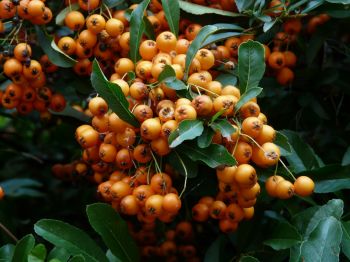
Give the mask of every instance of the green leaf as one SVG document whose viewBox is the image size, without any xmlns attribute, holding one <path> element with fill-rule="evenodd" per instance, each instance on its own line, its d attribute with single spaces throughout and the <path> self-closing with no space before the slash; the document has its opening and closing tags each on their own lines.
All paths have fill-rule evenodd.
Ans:
<svg viewBox="0 0 350 262">
<path fill-rule="evenodd" d="M 221 261 L 222 261 L 222 257 L 225 246 L 226 245 L 228 244 L 228 240 L 226 236 L 224 235 L 220 235 L 209 247 L 205 254 L 204 261 L 204 262 Z"/>
<path fill-rule="evenodd" d="M 103 2 L 107 7 L 112 8 L 122 4 L 125 3 L 125 0 L 103 0 Z"/>
<path fill-rule="evenodd" d="M 144 0 L 139 4 L 131 14 L 130 23 L 130 57 L 132 61 L 136 64 L 140 57 L 139 52 L 139 47 L 142 36 L 145 29 L 145 26 L 143 18 L 144 17 L 144 13 L 146 9 L 150 2 L 150 0 Z"/>
<path fill-rule="evenodd" d="M 335 179 L 325 180 L 319 181 L 315 183 L 315 193 L 330 193 L 339 191 L 345 189 L 350 189 L 350 178 L 346 178 L 344 179 Z"/>
<path fill-rule="evenodd" d="M 106 245 L 117 258 L 124 262 L 130 262 L 139 261 L 139 255 L 138 248 L 134 241 L 129 234 L 127 224 L 113 208 L 107 204 L 97 203 L 87 206 L 86 210 L 90 224 L 94 229 L 102 238 Z"/>
<path fill-rule="evenodd" d="M 341 242 L 342 247 L 342 251 L 346 257 L 350 260 L 350 221 L 344 222 L 343 220 L 342 225 L 342 232 L 343 230 L 342 239 L 342 244 Z"/>
<path fill-rule="evenodd" d="M 259 87 L 253 87 L 248 89 L 247 89 L 243 95 L 240 98 L 235 107 L 235 111 L 237 112 L 242 106 L 253 98 L 257 97 L 262 91 L 263 89 Z"/>
<path fill-rule="evenodd" d="M 253 3 L 254 5 L 254 0 L 235 0 L 236 5 L 239 12 L 245 11 L 252 7 Z"/>
<path fill-rule="evenodd" d="M 175 0 L 161 0 L 166 19 L 169 25 L 171 32 L 178 36 L 179 26 L 180 14 L 180 10 L 179 1 Z"/>
<path fill-rule="evenodd" d="M 233 133 L 237 130 L 236 129 L 227 119 L 219 119 L 209 125 L 213 128 L 214 131 L 220 131 L 222 136 L 226 138 L 230 138 L 232 134 Z"/>
<path fill-rule="evenodd" d="M 181 155 L 176 152 L 176 149 L 175 151 L 171 151 L 171 152 L 167 157 L 167 159 L 170 165 L 178 172 L 185 177 L 187 173 L 188 178 L 193 178 L 197 176 L 198 172 L 198 165 L 197 163 L 192 161 L 185 155 L 181 154 Z M 184 167 L 183 165 L 185 165 L 185 169 Z"/>
<path fill-rule="evenodd" d="M 7 180 L 1 182 L 0 185 L 4 190 L 5 191 L 7 196 L 12 197 L 23 197 L 27 196 L 34 197 L 43 197 L 46 195 L 45 194 L 41 192 L 42 183 L 38 182 L 37 180 L 26 178 L 16 178 Z"/>
<path fill-rule="evenodd" d="M 43 219 L 34 224 L 34 231 L 40 236 L 57 247 L 61 247 L 67 250 L 70 254 L 75 255 L 81 254 L 88 262 L 92 261 L 99 262 L 107 262 L 107 259 L 104 253 L 101 249 L 85 232 L 80 229 L 68 224 L 58 220 L 48 219 Z"/>
<path fill-rule="evenodd" d="M 44 262 L 46 257 L 47 253 L 46 247 L 42 244 L 37 244 L 32 250 L 28 256 L 28 262 Z"/>
<path fill-rule="evenodd" d="M 57 51 L 57 49 L 54 49 L 52 45 L 53 39 L 53 37 L 46 34 L 39 26 L 35 26 L 35 29 L 38 42 L 39 45 L 48 56 L 51 62 L 56 65 L 60 67 L 67 68 L 73 67 L 76 62 L 75 60 L 64 54 L 60 51 Z"/>
<path fill-rule="evenodd" d="M 218 29 L 216 26 L 211 25 L 207 25 L 203 27 L 202 27 L 196 37 L 192 42 L 190 45 L 186 54 L 185 70 L 184 77 L 187 80 L 188 75 L 190 66 L 197 52 L 201 47 L 203 43 L 211 34 L 215 33 Z"/>
<path fill-rule="evenodd" d="M 197 139 L 197 143 L 198 147 L 202 148 L 206 148 L 206 147 L 210 146 L 210 145 L 215 134 L 214 130 L 212 128 L 206 127 L 205 127 L 203 132 Z"/>
<path fill-rule="evenodd" d="M 284 222 L 275 227 L 273 232 L 272 233 L 272 234 L 268 240 L 264 241 L 264 244 L 269 246 L 275 250 L 281 250 L 289 248 L 301 242 L 302 238 L 302 237 L 294 226 L 288 223 Z"/>
<path fill-rule="evenodd" d="M 227 11 L 217 9 L 204 6 L 195 4 L 188 2 L 180 0 L 179 1 L 180 9 L 186 12 L 196 15 L 214 14 L 218 15 L 232 17 L 237 17 L 244 16 L 244 15 Z"/>
<path fill-rule="evenodd" d="M 302 14 L 306 14 L 315 9 L 324 3 L 324 0 L 311 0 L 310 2 L 309 0 L 306 6 L 301 12 Z"/>
<path fill-rule="evenodd" d="M 103 73 L 96 59 L 95 59 L 93 63 L 93 69 L 91 79 L 92 84 L 95 89 L 103 99 L 105 99 L 112 111 L 116 113 L 121 119 L 134 126 L 137 127 L 139 126 L 139 123 L 133 114 L 129 111 L 129 104 L 124 95 L 120 87 L 116 84 L 109 82 Z"/>
<path fill-rule="evenodd" d="M 278 20 L 276 18 L 275 20 L 269 21 L 264 23 L 263 27 L 263 31 L 266 33 L 268 31 L 275 25 Z"/>
<path fill-rule="evenodd" d="M 344 4 L 345 5 L 350 4 L 350 0 L 326 0 L 326 2 L 340 4 Z"/>
<path fill-rule="evenodd" d="M 186 140 L 192 140 L 197 137 L 201 135 L 204 129 L 203 122 L 200 120 L 195 119 L 197 120 L 184 120 L 181 122 L 176 130 L 170 134 L 169 139 L 169 147 L 172 148 L 176 147 Z"/>
<path fill-rule="evenodd" d="M 155 31 L 154 33 L 154 28 L 150 21 L 149 21 L 147 17 L 145 17 L 144 15 L 143 20 L 145 26 L 145 30 L 144 32 L 148 39 L 155 40 L 156 38 Z"/>
<path fill-rule="evenodd" d="M 14 262 L 27 262 L 27 258 L 29 254 L 34 247 L 35 243 L 35 239 L 34 239 L 33 235 L 30 234 L 25 236 L 17 242 L 13 255 L 12 260 Z"/>
<path fill-rule="evenodd" d="M 237 83 L 237 77 L 231 74 L 228 74 L 222 73 L 217 77 L 216 77 L 215 81 L 219 81 L 223 86 L 230 85 L 231 85 L 235 86 Z"/>
<path fill-rule="evenodd" d="M 201 47 L 205 47 L 213 43 L 217 42 L 222 41 L 228 38 L 241 35 L 243 33 L 239 32 L 223 32 L 221 33 L 213 34 L 209 36 L 208 37 L 201 45 Z"/>
<path fill-rule="evenodd" d="M 85 256 L 83 256 L 79 254 L 80 255 L 76 255 L 72 257 L 69 261 L 70 262 L 84 262 L 86 261 L 84 257 Z"/>
<path fill-rule="evenodd" d="M 281 155 L 284 156 L 288 155 L 292 152 L 292 148 L 289 142 L 287 137 L 282 133 L 278 131 L 276 131 L 276 136 L 274 142 L 279 147 L 281 151 Z"/>
<path fill-rule="evenodd" d="M 66 249 L 59 247 L 54 247 L 49 253 L 47 259 L 47 261 L 49 261 L 53 259 L 57 259 L 61 261 L 67 261 L 69 259 L 70 255 L 70 254 Z"/>
<path fill-rule="evenodd" d="M 91 118 L 84 113 L 79 111 L 68 105 L 60 112 L 56 112 L 51 110 L 49 110 L 51 114 L 56 115 L 58 115 L 70 117 L 74 118 L 83 122 L 90 122 L 91 120 Z"/>
<path fill-rule="evenodd" d="M 64 20 L 66 16 L 69 12 L 79 10 L 80 7 L 78 3 L 74 3 L 61 10 L 57 15 L 55 19 L 56 24 L 62 26 L 64 25 Z"/>
<path fill-rule="evenodd" d="M 109 262 L 123 262 L 115 256 L 114 256 L 112 252 L 108 249 L 106 253 L 106 257 L 108 258 Z"/>
<path fill-rule="evenodd" d="M 343 166 L 350 165 L 350 146 L 349 146 L 346 151 L 342 159 L 342 162 L 341 163 Z"/>
<path fill-rule="evenodd" d="M 310 220 L 304 234 L 304 238 L 307 238 L 314 230 L 320 222 L 321 220 L 329 217 L 332 216 L 338 219 L 340 219 L 343 213 L 344 203 L 342 200 L 338 199 L 332 199 L 325 205 L 320 207 L 314 214 Z"/>
<path fill-rule="evenodd" d="M 13 253 L 14 255 L 15 246 L 12 244 L 7 244 L 1 247 L 0 248 L 0 261 L 4 262 L 8 262 L 12 261 Z"/>
<path fill-rule="evenodd" d="M 264 57 L 265 53 L 264 48 L 261 43 L 254 41 L 250 40 L 244 43 L 239 46 L 238 53 L 238 69 L 239 87 L 243 95 L 247 90 L 253 88 L 258 87 L 259 83 L 263 76 L 265 71 L 265 59 Z"/>
<path fill-rule="evenodd" d="M 242 256 L 239 260 L 239 262 L 258 262 L 260 261 L 256 258 L 251 256 Z"/>
<path fill-rule="evenodd" d="M 163 82 L 165 79 L 173 77 L 176 77 L 176 74 L 173 68 L 169 65 L 165 65 L 165 66 L 162 72 L 159 74 L 158 79 L 159 82 Z"/>
<path fill-rule="evenodd" d="M 173 89 L 174 90 L 187 90 L 187 86 L 180 80 L 175 77 L 169 77 L 165 79 L 164 79 L 163 83 L 169 88 Z"/>
<path fill-rule="evenodd" d="M 293 170 L 297 173 L 308 170 L 321 167 L 313 150 L 309 145 L 304 142 L 296 132 L 288 130 L 282 130 L 281 133 L 285 135 L 288 139 L 290 144 L 291 144 L 292 148 L 291 154 L 285 156 L 289 163 L 293 168 Z"/>
<path fill-rule="evenodd" d="M 342 229 L 340 221 L 333 217 L 328 217 L 320 222 L 310 235 L 309 239 L 301 245 L 301 249 L 300 256 L 304 261 L 325 262 L 333 262 L 339 261 L 340 246 L 342 238 Z"/>
<path fill-rule="evenodd" d="M 188 143 L 183 143 L 177 147 L 177 152 L 187 155 L 192 161 L 200 161 L 204 163 L 209 167 L 214 168 L 225 165 L 232 166 L 236 164 L 236 162 L 232 155 L 230 154 L 224 146 L 216 144 L 212 144 L 206 148 L 199 148 L 195 142 Z"/>
</svg>

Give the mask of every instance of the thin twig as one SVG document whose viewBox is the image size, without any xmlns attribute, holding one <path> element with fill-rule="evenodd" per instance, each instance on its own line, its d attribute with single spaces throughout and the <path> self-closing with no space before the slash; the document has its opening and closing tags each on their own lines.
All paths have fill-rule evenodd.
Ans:
<svg viewBox="0 0 350 262">
<path fill-rule="evenodd" d="M 0 222 L 0 228 L 12 239 L 13 239 L 17 244 L 18 240 L 10 230 L 4 225 Z"/>
</svg>

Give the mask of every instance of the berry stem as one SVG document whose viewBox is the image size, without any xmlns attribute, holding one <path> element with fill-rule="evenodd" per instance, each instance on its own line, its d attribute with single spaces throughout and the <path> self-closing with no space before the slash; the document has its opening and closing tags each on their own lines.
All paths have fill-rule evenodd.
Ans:
<svg viewBox="0 0 350 262">
<path fill-rule="evenodd" d="M 187 169 L 183 161 L 179 155 L 176 151 L 174 151 L 180 162 L 184 169 L 185 175 L 184 185 L 182 190 L 179 196 L 181 198 L 187 187 L 187 183 L 188 175 Z"/>
<path fill-rule="evenodd" d="M 4 225 L 0 222 L 0 228 L 12 239 L 13 239 L 17 244 L 18 240 L 10 230 Z"/>
</svg>

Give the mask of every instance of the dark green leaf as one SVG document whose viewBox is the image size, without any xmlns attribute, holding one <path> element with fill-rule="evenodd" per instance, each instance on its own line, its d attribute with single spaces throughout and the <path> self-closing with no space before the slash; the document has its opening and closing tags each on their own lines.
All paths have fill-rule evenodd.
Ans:
<svg viewBox="0 0 350 262">
<path fill-rule="evenodd" d="M 70 254 L 75 255 L 82 254 L 86 261 L 107 262 L 107 259 L 104 253 L 98 245 L 83 231 L 73 226 L 58 220 L 48 219 L 43 219 L 34 224 L 34 231 L 40 236 L 57 247 L 61 247 L 67 250 Z"/>
<path fill-rule="evenodd" d="M 169 147 L 172 148 L 176 147 L 186 140 L 192 140 L 197 137 L 201 135 L 204 129 L 203 122 L 200 120 L 183 120 L 175 131 L 170 134 L 169 139 Z"/>
<path fill-rule="evenodd" d="M 164 79 L 163 83 L 169 88 L 173 89 L 174 90 L 187 90 L 187 86 L 180 80 L 175 77 L 169 77 L 165 79 Z"/>
<path fill-rule="evenodd" d="M 107 204 L 97 203 L 88 206 L 86 211 L 91 225 L 97 233 L 101 236 L 103 240 L 106 245 L 117 258 L 124 262 L 130 262 L 139 261 L 139 255 L 138 248 L 134 241 L 131 237 L 129 233 L 127 224 L 113 208 Z"/>
<path fill-rule="evenodd" d="M 169 25 L 171 32 L 178 36 L 179 26 L 180 14 L 180 10 L 179 1 L 169 0 L 161 0 L 166 19 Z"/>
<path fill-rule="evenodd" d="M 76 62 L 75 60 L 62 53 L 62 52 L 54 49 L 52 44 L 53 40 L 53 37 L 46 35 L 44 31 L 38 26 L 35 26 L 35 29 L 37 38 L 39 45 L 48 56 L 51 62 L 56 65 L 60 67 L 67 68 L 73 67 Z"/>
<path fill-rule="evenodd" d="M 315 193 L 327 193 L 336 192 L 345 189 L 350 189 L 350 178 L 345 178 L 347 179 L 338 179 L 324 180 L 316 182 L 315 189 Z"/>
<path fill-rule="evenodd" d="M 265 62 L 264 53 L 265 55 L 264 47 L 258 42 L 249 40 L 248 42 L 243 43 L 239 46 L 238 55 L 239 59 L 238 60 L 238 69 L 239 87 L 243 95 L 247 90 L 253 88 L 258 87 L 259 83 L 263 76 L 265 71 Z"/>
<path fill-rule="evenodd" d="M 106 253 L 106 257 L 108 258 L 109 262 L 123 262 L 115 256 L 114 256 L 112 252 L 108 249 Z"/>
<path fill-rule="evenodd" d="M 44 262 L 46 257 L 47 252 L 46 247 L 42 244 L 37 244 L 32 250 L 28 256 L 28 262 Z"/>
<path fill-rule="evenodd" d="M 306 6 L 301 12 L 301 13 L 306 14 L 315 9 L 324 3 L 324 0 L 311 0 L 310 2 L 309 0 Z"/>
<path fill-rule="evenodd" d="M 145 29 L 145 26 L 143 18 L 144 17 L 144 13 L 146 9 L 150 2 L 150 0 L 144 0 L 139 4 L 131 14 L 130 23 L 130 57 L 132 61 L 136 64 L 140 57 L 139 52 L 139 47 L 142 36 Z"/>
<path fill-rule="evenodd" d="M 95 89 L 103 99 L 105 99 L 112 111 L 116 113 L 121 119 L 134 126 L 137 127 L 139 126 L 139 123 L 133 114 L 129 111 L 129 104 L 124 95 L 120 87 L 116 84 L 112 83 L 107 80 L 100 67 L 97 61 L 98 60 L 94 60 L 93 65 L 93 69 L 91 79 L 92 84 Z"/>
<path fill-rule="evenodd" d="M 276 250 L 280 250 L 289 248 L 301 242 L 302 238 L 301 236 L 295 227 L 288 223 L 284 222 L 275 227 L 273 232 L 272 233 L 272 234 L 268 240 L 264 241 L 264 244 L 267 245 Z"/>
<path fill-rule="evenodd" d="M 237 130 L 236 129 L 227 119 L 218 119 L 210 125 L 214 130 L 215 131 L 220 131 L 222 136 L 226 138 L 230 138 L 232 134 L 233 133 Z"/>
<path fill-rule="evenodd" d="M 253 87 L 248 89 L 247 89 L 243 95 L 240 98 L 235 107 L 235 111 L 237 112 L 242 106 L 253 98 L 257 97 L 262 91 L 263 89 L 259 87 Z"/>
<path fill-rule="evenodd" d="M 49 261 L 50 261 L 55 258 L 61 261 L 67 261 L 69 259 L 70 255 L 70 253 L 66 250 L 64 248 L 58 247 L 54 247 L 49 253 L 47 259 Z"/>
<path fill-rule="evenodd" d="M 279 147 L 281 151 L 281 155 L 284 156 L 289 155 L 291 153 L 292 149 L 290 143 L 289 144 L 288 139 L 285 135 L 278 131 L 276 131 L 276 136 L 274 142 Z"/>
<path fill-rule="evenodd" d="M 242 256 L 239 260 L 239 262 L 258 262 L 260 261 L 256 258 L 251 256 Z"/>
<path fill-rule="evenodd" d="M 80 7 L 78 3 L 74 3 L 61 10 L 57 15 L 55 19 L 56 24 L 62 26 L 64 25 L 64 20 L 66 16 L 69 12 L 79 10 Z"/>
<path fill-rule="evenodd" d="M 239 12 L 245 11 L 252 7 L 253 3 L 254 5 L 254 0 L 235 0 L 236 5 Z"/>
<path fill-rule="evenodd" d="M 240 26 L 236 24 L 230 23 L 216 23 L 211 25 L 213 25 L 213 26 L 217 27 L 217 31 L 242 31 L 245 29 Z"/>
<path fill-rule="evenodd" d="M 203 132 L 197 139 L 197 143 L 198 147 L 202 148 L 206 148 L 206 147 L 210 146 L 210 145 L 215 134 L 214 130 L 208 127 L 205 127 Z"/>
<path fill-rule="evenodd" d="M 26 196 L 37 197 L 42 197 L 46 195 L 41 192 L 40 187 L 42 187 L 42 183 L 38 182 L 37 180 L 26 178 L 16 178 L 7 180 L 1 182 L 0 185 L 4 190 L 5 191 L 7 196 L 12 197 L 22 197 Z"/>
<path fill-rule="evenodd" d="M 201 45 L 201 47 L 205 47 L 213 43 L 220 41 L 222 41 L 228 38 L 241 35 L 243 33 L 239 32 L 224 32 L 222 33 L 218 33 L 210 35 Z"/>
<path fill-rule="evenodd" d="M 69 258 L 69 262 L 84 262 L 86 261 L 84 257 L 85 256 L 80 255 L 77 255 L 73 256 L 70 260 Z"/>
<path fill-rule="evenodd" d="M 14 255 L 15 246 L 11 244 L 7 244 L 1 247 L 0 248 L 0 261 L 4 262 L 8 262 L 12 261 L 13 253 Z"/>
<path fill-rule="evenodd" d="M 325 262 L 333 262 L 339 261 L 340 246 L 342 237 L 342 230 L 340 221 L 333 217 L 329 217 L 322 220 L 313 231 L 307 241 L 302 243 L 300 251 L 300 256 L 304 261 Z"/>
<path fill-rule="evenodd" d="M 126 1 L 124 0 L 103 0 L 103 2 L 107 7 L 112 8 L 122 4 Z"/>
<path fill-rule="evenodd" d="M 87 122 L 91 121 L 90 117 L 88 116 L 84 113 L 79 111 L 68 105 L 64 108 L 64 110 L 60 112 L 57 112 L 50 110 L 50 114 L 51 113 L 54 115 L 58 115 L 70 117 L 74 118 L 83 122 Z"/>
<path fill-rule="evenodd" d="M 173 68 L 169 65 L 165 65 L 165 66 L 162 72 L 159 74 L 158 79 L 159 82 L 163 82 L 166 79 L 171 77 L 175 77 L 176 75 L 176 74 Z"/>
<path fill-rule="evenodd" d="M 342 239 L 342 251 L 350 261 L 350 221 L 346 221 L 348 222 L 342 222 L 342 232 L 343 230 Z"/>
<path fill-rule="evenodd" d="M 314 215 L 320 208 L 319 206 L 314 206 L 300 212 L 293 216 L 291 221 L 293 225 L 297 228 L 299 232 L 305 232 L 309 222 Z"/>
<path fill-rule="evenodd" d="M 265 32 L 269 31 L 276 23 L 277 21 L 277 19 L 270 21 L 264 23 L 263 30 Z"/>
<path fill-rule="evenodd" d="M 188 80 L 187 79 L 189 71 L 190 65 L 195 56 L 197 52 L 201 47 L 203 43 L 211 34 L 215 33 L 218 29 L 216 26 L 211 25 L 207 25 L 201 28 L 201 29 L 194 40 L 193 40 L 188 49 L 186 56 L 185 70 L 184 79 Z"/>
<path fill-rule="evenodd" d="M 156 39 L 156 35 L 155 34 L 153 25 L 151 23 L 148 18 L 144 16 L 143 18 L 143 22 L 145 26 L 145 30 L 144 32 L 148 39 L 154 40 Z"/>
<path fill-rule="evenodd" d="M 223 86 L 230 85 L 231 85 L 235 86 L 237 83 L 237 77 L 231 74 L 228 74 L 222 73 L 217 77 L 216 77 L 215 81 L 219 81 Z"/>
<path fill-rule="evenodd" d="M 340 219 L 343 213 L 344 203 L 342 200 L 338 199 L 333 199 L 327 202 L 327 204 L 320 207 L 314 214 L 310 220 L 303 236 L 307 238 L 310 234 L 311 234 L 320 222 L 323 219 L 327 218 L 331 216 L 335 217 L 336 219 Z"/>
<path fill-rule="evenodd" d="M 344 166 L 346 165 L 350 165 L 350 146 L 349 146 L 346 151 L 344 155 L 343 156 L 341 164 Z"/>
<path fill-rule="evenodd" d="M 326 2 L 338 4 L 342 4 L 347 5 L 345 4 L 350 4 L 350 0 L 326 0 Z"/>
<path fill-rule="evenodd" d="M 215 168 L 224 165 L 232 166 L 236 164 L 236 162 L 232 155 L 230 154 L 224 146 L 216 144 L 212 144 L 206 148 L 199 148 L 195 142 L 191 142 L 189 143 L 183 143 L 177 147 L 177 152 L 187 155 L 192 161 L 200 161 L 212 168 Z"/>
<path fill-rule="evenodd" d="M 188 178 L 193 178 L 197 176 L 198 172 L 198 165 L 197 163 L 192 161 L 185 155 L 181 154 L 181 155 L 176 152 L 176 151 L 177 150 L 173 151 L 167 156 L 167 160 L 168 160 L 170 165 L 178 172 L 185 177 L 187 173 Z"/>
<path fill-rule="evenodd" d="M 196 15 L 215 14 L 224 16 L 233 17 L 239 17 L 244 15 L 236 13 L 217 9 L 204 6 L 195 4 L 188 2 L 180 0 L 179 1 L 180 7 L 183 11 Z"/>
<path fill-rule="evenodd" d="M 316 155 L 310 146 L 303 141 L 297 133 L 289 130 L 281 130 L 280 132 L 287 137 L 292 148 L 291 154 L 285 156 L 289 163 L 293 168 L 296 173 L 315 168 L 319 168 L 320 166 L 316 157 Z"/>
<path fill-rule="evenodd" d="M 13 255 L 12 261 L 15 262 L 27 262 L 27 259 L 29 254 L 34 247 L 35 243 L 35 239 L 34 239 L 33 235 L 29 234 L 24 237 L 17 242 Z"/>
<path fill-rule="evenodd" d="M 220 235 L 209 247 L 205 254 L 204 261 L 204 262 L 221 261 L 222 261 L 222 259 L 221 257 L 223 253 L 224 246 L 227 245 L 228 241 L 227 237 L 224 235 Z"/>
</svg>

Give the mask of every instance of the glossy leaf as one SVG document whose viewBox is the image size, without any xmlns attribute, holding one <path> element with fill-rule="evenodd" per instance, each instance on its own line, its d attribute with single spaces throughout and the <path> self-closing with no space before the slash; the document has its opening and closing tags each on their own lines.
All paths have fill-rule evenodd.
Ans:
<svg viewBox="0 0 350 262">
<path fill-rule="evenodd" d="M 255 87 L 247 89 L 245 93 L 241 96 L 235 107 L 235 111 L 237 112 L 244 104 L 248 102 L 253 98 L 257 97 L 262 91 L 263 89 L 259 87 Z"/>
<path fill-rule="evenodd" d="M 107 7 L 112 8 L 122 4 L 125 3 L 125 0 L 103 0 L 103 2 Z"/>
<path fill-rule="evenodd" d="M 58 115 L 70 117 L 74 118 L 83 122 L 88 122 L 92 119 L 84 113 L 79 111 L 68 105 L 60 112 L 54 112 L 56 111 L 49 110 L 51 114 L 56 115 Z"/>
<path fill-rule="evenodd" d="M 221 32 L 223 33 L 218 33 L 210 35 L 201 45 L 202 48 L 207 46 L 213 43 L 219 42 L 231 37 L 238 36 L 242 34 L 241 32 Z"/>
<path fill-rule="evenodd" d="M 345 5 L 350 4 L 350 0 L 326 0 L 326 2 L 338 4 L 344 4 Z"/>
<path fill-rule="evenodd" d="M 50 36 L 45 33 L 39 26 L 35 26 L 35 29 L 37 38 L 39 45 L 48 56 L 51 62 L 56 65 L 60 67 L 67 68 L 73 67 L 76 62 L 75 60 L 60 52 L 53 48 L 52 43 L 54 38 Z"/>
<path fill-rule="evenodd" d="M 129 104 L 124 95 L 120 87 L 116 84 L 109 82 L 103 73 L 97 61 L 98 60 L 94 60 L 93 65 L 93 71 L 91 76 L 91 80 L 92 84 L 95 89 L 103 99 L 105 99 L 109 106 L 112 111 L 116 113 L 121 119 L 134 126 L 137 127 L 139 126 L 139 123 L 135 117 L 129 109 Z"/>
<path fill-rule="evenodd" d="M 228 240 L 225 235 L 220 235 L 216 240 L 212 242 L 205 254 L 204 261 L 205 262 L 218 261 L 222 261 L 221 255 L 222 256 L 223 254 L 223 250 L 225 245 L 227 245 L 228 241 Z"/>
<path fill-rule="evenodd" d="M 306 7 L 300 12 L 306 14 L 315 9 L 324 3 L 324 0 L 311 0 L 310 2 L 309 0 L 306 6 Z"/>
<path fill-rule="evenodd" d="M 163 83 L 169 88 L 173 89 L 174 90 L 187 90 L 187 86 L 180 80 L 175 77 L 169 77 L 165 79 L 164 79 Z"/>
<path fill-rule="evenodd" d="M 85 256 L 80 255 L 76 255 L 72 257 L 69 261 L 70 262 L 84 262 L 86 261 L 84 257 Z"/>
<path fill-rule="evenodd" d="M 164 80 L 168 78 L 175 77 L 176 75 L 175 71 L 174 70 L 170 65 L 165 65 L 165 66 L 162 72 L 159 74 L 158 79 L 159 82 L 163 82 Z"/>
<path fill-rule="evenodd" d="M 14 255 L 15 246 L 11 244 L 7 244 L 1 247 L 0 248 L 0 261 L 5 261 L 3 262 L 12 261 L 13 253 Z"/>
<path fill-rule="evenodd" d="M 28 262 L 44 262 L 46 257 L 47 253 L 46 247 L 42 244 L 37 244 L 32 250 L 28 256 Z"/>
<path fill-rule="evenodd" d="M 144 0 L 139 4 L 131 14 L 130 23 L 130 58 L 135 64 L 139 59 L 140 58 L 139 51 L 139 47 L 141 39 L 145 29 L 145 24 L 143 20 L 145 10 L 150 2 L 150 0 Z"/>
<path fill-rule="evenodd" d="M 68 251 L 61 247 L 54 247 L 49 253 L 47 257 L 47 260 L 50 261 L 55 258 L 61 261 L 67 261 L 69 259 L 70 255 L 70 253 Z"/>
<path fill-rule="evenodd" d="M 198 164 L 195 162 L 191 161 L 186 155 L 182 154 L 178 154 L 175 148 L 175 151 L 172 151 L 167 157 L 167 159 L 172 167 L 180 173 L 181 175 L 186 176 L 187 173 L 188 178 L 193 178 L 197 176 L 198 172 Z"/>
<path fill-rule="evenodd" d="M 73 3 L 60 11 L 57 15 L 55 19 L 56 24 L 61 26 L 64 25 L 64 20 L 66 16 L 69 12 L 79 10 L 80 7 L 78 3 Z"/>
<path fill-rule="evenodd" d="M 33 235 L 30 234 L 25 236 L 17 242 L 15 249 L 13 254 L 12 261 L 19 262 L 27 262 L 28 256 L 34 247 L 35 243 L 35 239 L 34 239 Z"/>
<path fill-rule="evenodd" d="M 282 133 L 278 131 L 276 131 L 276 136 L 274 142 L 279 147 L 281 151 L 281 155 L 284 156 L 289 155 L 291 153 L 292 149 L 287 137 Z"/>
<path fill-rule="evenodd" d="M 218 119 L 210 125 L 214 130 L 215 131 L 220 131 L 222 136 L 226 138 L 230 138 L 232 134 L 233 133 L 237 130 L 236 129 L 227 119 Z"/>
<path fill-rule="evenodd" d="M 242 95 L 249 89 L 258 87 L 259 83 L 263 76 L 265 71 L 265 59 L 264 57 L 265 53 L 264 48 L 261 43 L 254 41 L 250 40 L 244 43 L 239 46 L 238 53 L 238 70 L 239 86 Z"/>
<path fill-rule="evenodd" d="M 172 148 L 176 147 L 182 143 L 187 140 L 191 140 L 201 135 L 204 129 L 203 122 L 200 120 L 183 120 L 175 131 L 171 133 L 168 140 L 169 140 L 169 147 Z"/>
<path fill-rule="evenodd" d="M 165 14 L 166 19 L 168 23 L 170 29 L 172 33 L 178 36 L 179 27 L 180 15 L 180 10 L 179 1 L 175 0 L 161 0 L 163 9 Z"/>
<path fill-rule="evenodd" d="M 237 83 L 237 77 L 234 75 L 225 73 L 221 73 L 218 77 L 216 77 L 215 81 L 219 81 L 223 86 L 230 85 L 234 85 L 234 87 Z"/>
<path fill-rule="evenodd" d="M 247 10 L 252 7 L 253 3 L 254 5 L 254 0 L 235 0 L 235 1 L 237 8 L 240 13 Z"/>
<path fill-rule="evenodd" d="M 157 39 L 155 34 L 153 25 L 151 23 L 148 18 L 144 16 L 143 19 L 144 24 L 145 26 L 145 30 L 144 32 L 148 39 L 153 40 Z"/>
<path fill-rule="evenodd" d="M 342 251 L 346 257 L 350 260 L 350 221 L 346 221 L 348 222 L 342 222 L 342 230 L 343 232 L 342 237 L 342 241 L 341 245 L 342 247 Z"/>
<path fill-rule="evenodd" d="M 97 233 L 101 236 L 103 240 L 106 245 L 117 258 L 124 262 L 130 262 L 139 261 L 139 257 L 138 248 L 128 232 L 128 228 L 126 223 L 114 209 L 110 205 L 101 203 L 97 203 L 88 206 L 86 210 L 89 220 L 91 225 Z"/>
<path fill-rule="evenodd" d="M 234 17 L 239 17 L 244 15 L 236 13 L 217 9 L 204 6 L 195 4 L 188 2 L 180 0 L 179 0 L 179 4 L 181 9 L 182 10 L 189 13 L 196 15 L 214 14 L 223 16 Z"/>
<path fill-rule="evenodd" d="M 281 250 L 289 248 L 301 242 L 302 241 L 302 237 L 294 226 L 288 223 L 280 223 L 279 225 L 275 227 L 273 232 L 268 240 L 264 241 L 264 244 L 269 246 L 275 250 Z"/>
<path fill-rule="evenodd" d="M 207 25 L 203 27 L 202 27 L 196 37 L 192 42 L 190 45 L 186 54 L 185 71 L 184 75 L 184 79 L 187 80 L 188 75 L 190 66 L 197 52 L 201 47 L 203 43 L 207 38 L 218 30 L 219 29 L 215 26 L 211 25 Z"/>
<path fill-rule="evenodd" d="M 191 142 L 189 143 L 183 143 L 177 147 L 177 151 L 188 156 L 192 161 L 200 161 L 204 163 L 209 167 L 214 168 L 225 165 L 232 166 L 236 164 L 236 161 L 224 146 L 216 144 L 212 144 L 208 147 L 204 148 L 199 148 L 195 142 Z"/>
<path fill-rule="evenodd" d="M 210 146 L 210 145 L 212 141 L 213 136 L 214 138 L 215 133 L 213 129 L 208 127 L 205 127 L 202 134 L 197 138 L 197 143 L 198 147 L 202 148 L 206 148 L 206 147 Z"/>
<path fill-rule="evenodd" d="M 65 249 L 72 255 L 77 255 L 81 254 L 85 259 L 86 261 L 97 262 L 107 262 L 107 259 L 104 253 L 98 245 L 82 230 L 71 225 L 58 220 L 48 219 L 43 219 L 34 224 L 34 231 L 40 236 L 57 247 L 61 247 Z"/>
</svg>

